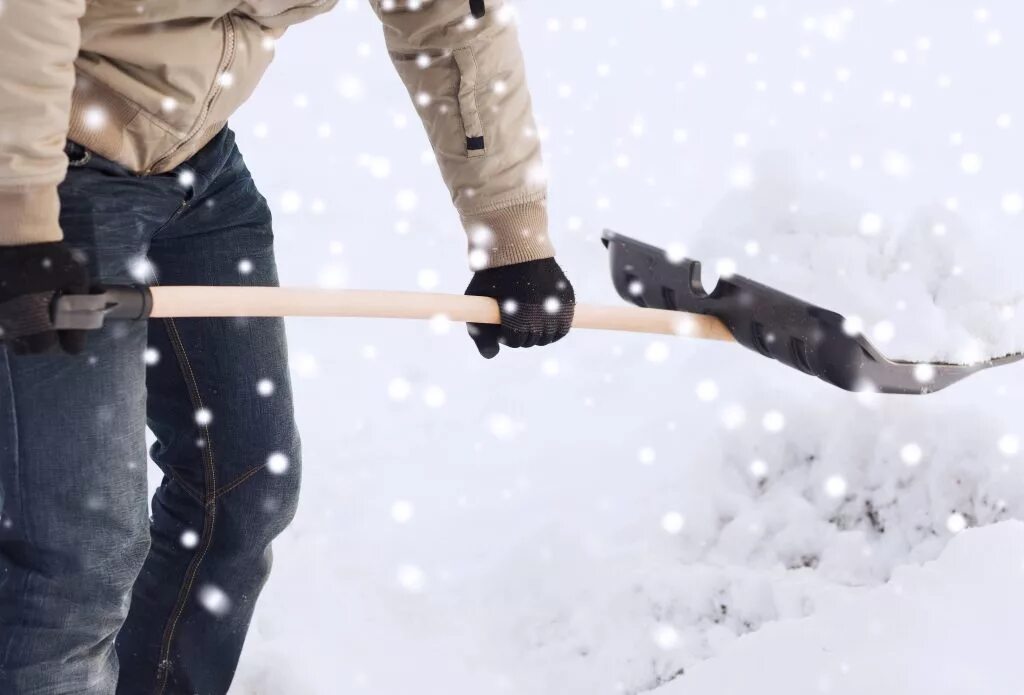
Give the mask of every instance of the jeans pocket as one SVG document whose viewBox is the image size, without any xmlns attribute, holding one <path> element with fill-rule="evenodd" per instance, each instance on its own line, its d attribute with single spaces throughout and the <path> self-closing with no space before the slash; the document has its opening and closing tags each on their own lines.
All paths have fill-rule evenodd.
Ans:
<svg viewBox="0 0 1024 695">
<path fill-rule="evenodd" d="M 64 151 L 69 161 L 69 167 L 81 167 L 87 164 L 92 159 L 92 153 L 81 145 L 68 139 L 65 145 Z"/>
</svg>

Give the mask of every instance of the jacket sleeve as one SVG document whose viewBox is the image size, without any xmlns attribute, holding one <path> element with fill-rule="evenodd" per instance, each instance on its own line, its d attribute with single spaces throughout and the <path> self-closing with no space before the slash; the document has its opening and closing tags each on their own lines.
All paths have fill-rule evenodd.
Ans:
<svg viewBox="0 0 1024 695">
<path fill-rule="evenodd" d="M 67 160 L 64 154 L 75 74 L 74 63 L 80 44 L 79 18 L 84 12 L 86 0 L 7 0 L 0 4 L 0 245 L 15 245 L 59 240 L 62 236 L 59 224 L 59 204 L 57 186 L 66 174 Z"/>
<path fill-rule="evenodd" d="M 370 0 L 382 22 L 388 51 L 419 112 L 445 181 L 468 235 L 471 268 L 478 269 L 501 266 L 554 256 L 554 250 L 548 238 L 545 181 L 539 141 L 525 75 L 523 58 L 509 11 L 500 0 Z"/>
</svg>

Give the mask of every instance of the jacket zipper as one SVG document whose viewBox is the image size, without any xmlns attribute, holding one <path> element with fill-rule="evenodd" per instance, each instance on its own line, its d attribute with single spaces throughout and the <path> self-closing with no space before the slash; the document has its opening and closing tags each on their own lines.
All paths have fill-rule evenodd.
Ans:
<svg viewBox="0 0 1024 695">
<path fill-rule="evenodd" d="M 150 166 L 144 173 L 150 174 L 195 138 L 204 128 L 215 101 L 223 90 L 223 86 L 221 82 L 222 76 L 229 73 L 234 61 L 236 46 L 235 25 L 230 15 L 225 15 L 221 20 L 225 43 L 224 56 L 217 70 L 213 85 L 202 110 L 193 127 L 179 143 L 170 151 Z"/>
</svg>

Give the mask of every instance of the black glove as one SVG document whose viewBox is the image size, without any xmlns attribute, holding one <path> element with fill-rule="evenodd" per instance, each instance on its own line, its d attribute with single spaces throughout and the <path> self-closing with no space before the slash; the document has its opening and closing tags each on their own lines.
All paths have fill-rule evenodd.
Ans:
<svg viewBox="0 0 1024 695">
<path fill-rule="evenodd" d="M 500 343 L 512 347 L 530 347 L 550 344 L 564 337 L 570 331 L 575 307 L 574 289 L 553 257 L 484 270 L 476 272 L 466 291 L 466 295 L 496 298 L 500 309 L 501 325 L 471 323 L 466 326 L 481 355 L 488 359 L 498 355 Z"/>
<path fill-rule="evenodd" d="M 85 333 L 81 331 L 55 331 L 52 324 L 51 309 L 53 298 L 60 293 L 87 293 L 89 289 L 89 277 L 86 267 L 62 241 L 28 245 L 0 247 L 0 340 L 9 343 L 16 354 L 36 354 L 46 352 L 58 344 L 66 352 L 74 354 L 83 351 L 85 344 Z"/>
</svg>

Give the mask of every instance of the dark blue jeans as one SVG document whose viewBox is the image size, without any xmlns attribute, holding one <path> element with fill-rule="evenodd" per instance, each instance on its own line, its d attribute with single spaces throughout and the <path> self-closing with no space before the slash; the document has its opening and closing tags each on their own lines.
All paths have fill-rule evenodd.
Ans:
<svg viewBox="0 0 1024 695">
<path fill-rule="evenodd" d="M 299 441 L 293 419 L 283 326 L 279 319 L 117 322 L 90 336 L 88 350 L 81 356 L 16 357 L 0 350 L 0 693 L 24 695 L 186 693 L 208 695 L 227 692 L 258 595 L 271 569 L 270 544 L 294 516 L 299 484 Z M 158 283 L 170 285 L 276 285 L 270 214 L 227 129 L 194 157 L 172 174 L 141 178 L 106 160 L 69 144 L 72 167 L 60 191 L 66 241 L 86 253 L 96 278 L 105 283 L 132 283 L 148 257 Z M 157 437 L 150 453 L 163 472 L 162 482 L 147 510 L 145 428 Z"/>
</svg>

